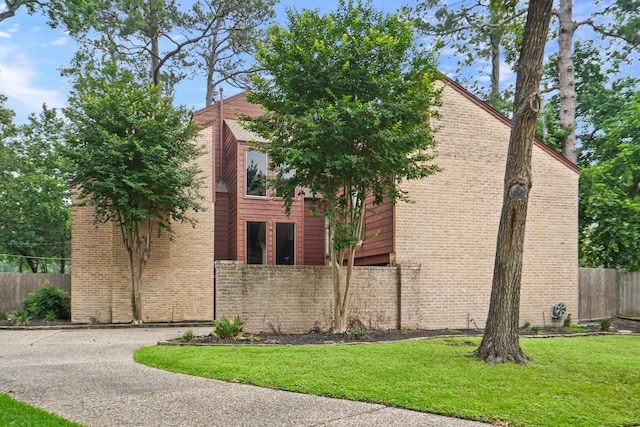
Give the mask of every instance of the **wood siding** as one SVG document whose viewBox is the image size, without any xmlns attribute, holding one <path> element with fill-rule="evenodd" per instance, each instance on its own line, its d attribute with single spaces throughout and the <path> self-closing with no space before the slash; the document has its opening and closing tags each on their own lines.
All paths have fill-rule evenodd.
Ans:
<svg viewBox="0 0 640 427">
<path fill-rule="evenodd" d="M 325 253 L 326 249 L 325 232 L 325 219 L 321 216 L 315 216 L 311 214 L 311 200 L 305 200 L 304 215 L 304 239 L 303 243 L 304 247 L 304 257 L 305 265 L 325 265 Z"/>
<path fill-rule="evenodd" d="M 214 255 L 214 260 L 231 260 L 229 249 L 230 236 L 229 207 L 229 194 L 218 192 L 216 196 L 215 213 Z"/>
<path fill-rule="evenodd" d="M 365 235 L 374 235 L 376 236 L 364 240 L 362 246 L 356 252 L 356 265 L 375 265 L 392 263 L 392 253 L 394 252 L 393 239 L 394 209 L 392 203 L 388 199 L 381 205 L 373 208 L 373 197 L 367 198 L 367 206 L 370 207 L 365 216 Z"/>
</svg>

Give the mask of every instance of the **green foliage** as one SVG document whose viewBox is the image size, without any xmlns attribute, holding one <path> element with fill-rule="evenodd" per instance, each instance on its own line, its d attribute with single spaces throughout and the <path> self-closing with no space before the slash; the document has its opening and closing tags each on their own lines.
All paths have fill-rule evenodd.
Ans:
<svg viewBox="0 0 640 427">
<path fill-rule="evenodd" d="M 23 301 L 25 309 L 29 314 L 31 318 L 51 320 L 62 319 L 66 320 L 70 318 L 70 297 L 68 293 L 58 288 L 52 284 L 48 283 L 28 295 Z"/>
<path fill-rule="evenodd" d="M 423 178 L 439 170 L 433 163 L 433 129 L 428 125 L 440 96 L 433 83 L 438 76 L 433 55 L 418 47 L 412 26 L 398 15 L 385 15 L 373 9 L 370 2 L 341 0 L 336 11 L 325 15 L 317 11 L 288 11 L 287 27 L 270 27 L 268 43 L 258 45 L 257 64 L 268 75 L 255 77 L 253 91 L 246 97 L 249 101 L 261 105 L 267 113 L 258 118 L 243 117 L 245 126 L 271 143 L 255 147 L 268 153 L 270 166 L 278 177 L 269 182 L 284 199 L 285 211 L 289 213 L 295 196 L 305 191 L 322 205 L 322 214 L 327 220 L 334 269 L 348 254 L 350 267 L 356 246 L 366 235 L 363 229 L 365 202 L 369 197 L 376 206 L 388 199 L 391 203 L 408 198 L 399 186 L 403 181 Z M 335 301 L 337 331 L 344 332 L 346 328 L 345 300 Z M 349 282 L 343 295 L 348 295 Z"/>
<path fill-rule="evenodd" d="M 520 426 L 599 426 L 640 425 L 640 360 L 637 356 L 638 337 L 608 335 L 550 339 L 524 338 L 520 340 L 523 350 L 534 360 L 526 366 L 507 364 L 489 366 L 467 356 L 474 349 L 465 343 L 478 344 L 479 338 L 438 339 L 361 345 L 297 346 L 265 347 L 246 346 L 182 347 L 156 346 L 138 349 L 134 357 L 137 362 L 170 371 L 305 393 L 370 402 L 497 424 Z"/>
<path fill-rule="evenodd" d="M 612 320 L 610 319 L 602 319 L 600 322 L 600 327 L 602 331 L 607 332 L 609 331 L 612 324 Z"/>
<path fill-rule="evenodd" d="M 500 89 L 500 68 L 506 59 L 507 64 L 514 70 L 519 55 L 524 27 L 524 8 L 516 8 L 517 2 L 493 2 L 460 1 L 455 3 L 439 0 L 418 0 L 415 6 L 404 6 L 404 12 L 415 20 L 416 27 L 429 41 L 436 40 L 444 47 L 454 52 L 451 59 L 457 62 L 456 76 L 463 84 L 508 117 L 512 109 L 513 88 Z"/>
<path fill-rule="evenodd" d="M 198 189 L 201 183 L 197 176 L 200 170 L 191 163 L 204 152 L 192 142 L 197 132 L 197 125 L 190 120 L 190 112 L 183 108 L 174 108 L 170 97 L 162 96 L 157 86 L 135 84 L 130 75 L 123 74 L 101 80 L 85 82 L 88 86 L 78 88 L 66 113 L 73 126 L 67 137 L 68 146 L 64 153 L 72 164 L 73 180 L 79 187 L 78 196 L 96 209 L 96 221 L 101 222 L 115 221 L 123 226 L 127 232 L 133 231 L 137 223 L 149 219 L 157 221 L 161 228 L 172 233 L 171 221 L 191 221 L 186 212 L 200 210 Z"/>
<path fill-rule="evenodd" d="M 164 232 L 173 237 L 173 223 L 186 222 L 196 226 L 191 214 L 203 209 L 199 202 L 203 198 L 198 192 L 201 182 L 196 160 L 204 151 L 193 142 L 199 128 L 185 108 L 175 108 L 170 97 L 162 95 L 158 86 L 136 84 L 129 73 L 105 69 L 100 79 L 89 76 L 78 83 L 66 114 L 70 122 L 65 154 L 72 166 L 72 180 L 77 184 L 77 196 L 81 202 L 94 208 L 96 223 L 114 222 L 121 231 L 121 237 L 129 258 L 133 315 L 135 320 L 140 320 L 142 315 L 139 310 L 141 275 L 149 257 L 152 238 Z"/>
<path fill-rule="evenodd" d="M 244 325 L 244 321 L 242 321 L 240 317 L 236 317 L 235 319 L 231 320 L 225 316 L 219 320 L 215 320 L 212 322 L 214 329 L 211 334 L 213 338 L 218 339 L 226 339 L 239 340 L 245 338 L 243 331 Z"/>
<path fill-rule="evenodd" d="M 637 255 L 637 249 L 640 245 L 640 173 L 637 166 L 640 162 L 640 93 L 636 93 L 626 104 L 626 108 L 614 117 L 610 118 L 592 155 L 595 162 L 583 168 L 580 181 L 580 261 L 582 266 L 615 268 L 628 271 L 640 270 L 640 259 Z"/>
<path fill-rule="evenodd" d="M 54 414 L 48 413 L 42 410 L 18 401 L 5 394 L 0 394 L 0 425 L 4 426 L 27 427 L 33 426 L 46 427 L 81 427 L 81 425 L 64 419 Z"/>
<path fill-rule="evenodd" d="M 370 338 L 370 332 L 369 330 L 365 328 L 359 327 L 360 328 L 355 328 L 351 329 L 348 333 L 353 337 L 358 340 L 366 340 Z"/>
<path fill-rule="evenodd" d="M 70 187 L 63 174 L 64 165 L 59 153 L 60 138 L 63 124 L 56 111 L 44 107 L 40 115 L 30 115 L 28 123 L 20 126 L 11 126 L 10 120 L 13 115 L 0 107 L 0 121 L 10 121 L 0 126 L 0 149 L 0 239 L 0 250 L 12 256 L 7 259 L 12 265 L 22 266 L 22 260 L 26 260 L 31 271 L 57 270 L 63 272 L 65 268 L 65 259 L 70 255 Z M 46 258 L 62 260 L 57 268 L 54 262 L 47 262 Z"/>
<path fill-rule="evenodd" d="M 29 312 L 25 309 L 22 310 L 17 310 L 13 312 L 12 317 L 16 322 L 19 325 L 28 325 L 31 318 Z"/>
<path fill-rule="evenodd" d="M 6 311 L 0 311 L 0 321 L 7 321 L 9 319 L 8 314 Z"/>
<path fill-rule="evenodd" d="M 194 340 L 195 336 L 195 335 L 192 329 L 188 329 L 188 330 L 184 332 L 182 336 L 182 340 L 186 341 L 190 341 Z"/>
<path fill-rule="evenodd" d="M 568 313 L 563 322 L 563 325 L 566 327 L 571 327 L 572 325 L 572 321 L 570 313 L 569 315 Z"/>
</svg>

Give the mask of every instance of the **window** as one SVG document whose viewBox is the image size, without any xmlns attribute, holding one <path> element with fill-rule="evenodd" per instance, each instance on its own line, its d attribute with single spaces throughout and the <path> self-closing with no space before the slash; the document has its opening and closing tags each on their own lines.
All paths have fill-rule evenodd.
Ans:
<svg viewBox="0 0 640 427">
<path fill-rule="evenodd" d="M 266 153 L 255 150 L 247 150 L 246 155 L 246 195 L 255 196 L 266 196 L 267 176 L 267 162 Z"/>
<path fill-rule="evenodd" d="M 295 261 L 295 224 L 291 223 L 276 223 L 276 265 L 294 265 Z"/>
<path fill-rule="evenodd" d="M 266 247 L 266 222 L 247 222 L 247 253 L 246 264 L 266 264 L 266 256 L 267 252 Z"/>
<path fill-rule="evenodd" d="M 295 177 L 295 170 L 288 170 L 284 167 L 276 172 L 276 179 L 279 184 L 283 184 L 287 183 L 290 179 Z M 276 192 L 275 197 L 284 197 L 284 193 L 280 190 L 276 188 Z M 290 195 L 291 199 L 295 198 L 296 194 L 295 189 L 292 189 Z"/>
</svg>

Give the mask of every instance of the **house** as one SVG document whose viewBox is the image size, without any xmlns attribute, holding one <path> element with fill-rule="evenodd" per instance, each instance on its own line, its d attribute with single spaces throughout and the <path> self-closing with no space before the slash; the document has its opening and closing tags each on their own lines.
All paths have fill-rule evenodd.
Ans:
<svg viewBox="0 0 640 427">
<path fill-rule="evenodd" d="M 247 329 L 254 332 L 276 329 L 289 332 L 303 332 L 313 328 L 325 328 L 330 324 L 331 300 L 330 270 L 327 266 L 324 221 L 310 214 L 310 200 L 297 195 L 288 218 L 284 215 L 282 200 L 264 186 L 264 177 L 269 174 L 266 155 L 254 149 L 251 141 L 265 143 L 241 127 L 236 120 L 238 114 L 262 115 L 260 108 L 247 102 L 243 92 L 195 113 L 193 118 L 204 126 L 196 142 L 206 146 L 208 154 L 198 160 L 207 177 L 206 212 L 197 213 L 197 228 L 178 224 L 175 242 L 155 241 L 144 278 L 143 313 L 149 321 L 201 320 L 238 315 L 245 320 Z M 378 232 L 376 237 L 365 241 L 357 254 L 358 271 L 351 304 L 353 316 L 370 328 L 464 328 L 484 325 L 488 308 L 511 122 L 453 81 L 445 80 L 437 135 L 437 163 L 443 171 L 422 180 L 402 184 L 413 203 L 384 204 L 365 219 L 366 233 Z M 540 142 L 535 141 L 532 160 L 533 186 L 530 196 L 524 252 L 520 320 L 542 325 L 552 323 L 551 305 L 562 301 L 577 317 L 578 301 L 578 168 Z M 74 207 L 72 234 L 72 321 L 85 323 L 90 315 L 109 323 L 131 321 L 128 299 L 127 263 L 123 250 L 112 225 L 93 226 L 89 209 Z"/>
</svg>

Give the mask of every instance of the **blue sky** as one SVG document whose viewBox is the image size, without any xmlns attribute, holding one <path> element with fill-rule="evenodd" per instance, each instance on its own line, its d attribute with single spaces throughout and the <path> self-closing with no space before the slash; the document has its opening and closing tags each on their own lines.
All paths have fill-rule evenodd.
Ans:
<svg viewBox="0 0 640 427">
<path fill-rule="evenodd" d="M 25 10 L 20 10 L 16 16 L 0 23 L 0 93 L 8 97 L 7 106 L 16 112 L 18 122 L 23 122 L 29 114 L 39 112 L 43 103 L 51 107 L 64 107 L 69 91 L 69 85 L 65 78 L 60 76 L 59 69 L 67 65 L 76 49 L 74 41 L 60 29 L 52 29 L 47 26 L 43 17 L 39 15 L 29 16 Z M 205 91 L 203 77 L 185 81 L 178 86 L 176 93 L 176 101 L 193 109 L 198 109 L 204 106 Z M 283 20 L 285 7 L 293 6 L 299 9 L 306 8 L 320 8 L 323 12 L 334 9 L 339 0 L 315 0 L 311 1 L 291 0 L 282 0 L 276 10 L 279 20 Z M 395 12 L 404 4 L 414 5 L 417 0 L 374 0 L 373 4 L 378 8 L 390 12 Z M 576 19 L 588 14 L 593 6 L 591 2 L 582 0 L 580 7 L 575 7 Z M 453 68 L 452 61 L 446 57 L 448 51 L 444 50 L 440 68 L 444 73 Z M 515 77 L 506 67 L 502 74 L 502 78 L 507 83 Z M 226 97 L 234 93 L 234 89 L 228 89 L 225 93 Z M 4 1 L 0 0 L 0 10 L 4 9 Z M 480 70 L 483 64 L 478 64 Z"/>
</svg>

